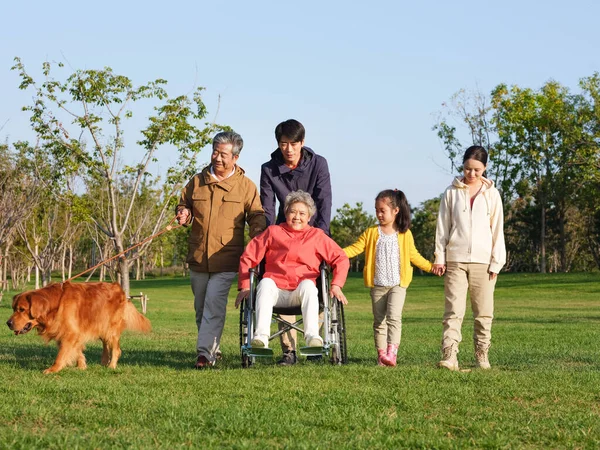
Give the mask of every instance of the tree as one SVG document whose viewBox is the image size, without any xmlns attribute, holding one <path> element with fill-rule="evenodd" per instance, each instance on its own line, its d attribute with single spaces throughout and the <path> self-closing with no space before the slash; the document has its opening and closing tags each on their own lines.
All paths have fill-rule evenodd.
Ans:
<svg viewBox="0 0 600 450">
<path fill-rule="evenodd" d="M 423 202 L 416 208 L 412 209 L 412 213 L 413 217 L 411 223 L 411 229 L 415 242 L 415 246 L 423 256 L 433 262 L 435 247 L 435 241 L 437 221 L 437 217 L 441 198 L 437 197 Z"/>
<path fill-rule="evenodd" d="M 567 212 L 574 204 L 575 194 L 580 186 L 582 173 L 577 168 L 577 161 L 588 161 L 583 166 L 589 169 L 589 148 L 598 147 L 590 133 L 593 120 L 584 96 L 570 93 L 567 88 L 554 81 L 548 81 L 538 92 L 528 88 L 524 89 L 514 86 L 510 88 L 502 84 L 496 87 L 492 94 L 494 109 L 494 122 L 499 138 L 498 147 L 515 158 L 511 174 L 516 183 L 533 193 L 540 212 L 540 272 L 546 272 L 547 256 L 548 212 L 552 209 L 556 219 L 561 272 L 568 269 L 567 243 L 570 238 L 567 234 Z"/>
<path fill-rule="evenodd" d="M 366 229 L 376 223 L 376 219 L 364 211 L 362 206 L 362 202 L 357 202 L 355 207 L 353 208 L 347 203 L 337 210 L 335 216 L 331 222 L 331 233 L 332 237 L 341 247 L 345 247 L 355 242 Z M 364 253 L 353 259 L 354 271 L 360 271 L 359 267 L 364 263 Z"/>
<path fill-rule="evenodd" d="M 35 96 L 33 104 L 23 109 L 31 113 L 30 121 L 43 149 L 51 156 L 59 178 L 79 173 L 98 188 L 97 208 L 90 212 L 90 219 L 113 243 L 115 253 L 120 253 L 131 244 L 126 238 L 137 236 L 136 230 L 131 230 L 131 220 L 140 195 L 143 180 L 150 176 L 149 169 L 160 147 L 175 148 L 178 154 L 177 163 L 168 169 L 158 213 L 149 229 L 153 234 L 161 228 L 171 206 L 171 200 L 179 191 L 183 182 L 196 172 L 195 157 L 210 141 L 212 133 L 221 128 L 211 124 L 195 125 L 206 117 L 207 111 L 201 99 L 202 88 L 198 88 L 189 99 L 186 95 L 170 98 L 165 88 L 167 81 L 160 79 L 136 87 L 129 78 L 116 74 L 108 67 L 101 70 L 77 70 L 60 80 L 53 78 L 53 73 L 64 69 L 63 64 L 42 63 L 44 81 L 37 84 L 18 57 L 12 70 L 19 72 L 21 80 L 20 89 L 33 89 Z M 140 138 L 133 144 L 126 140 L 125 127 L 134 116 L 134 107 L 150 103 L 155 113 L 149 117 L 147 126 L 140 131 Z M 129 272 L 134 260 L 144 251 L 142 246 L 135 254 L 124 256 L 119 262 L 119 278 L 125 292 L 129 292 Z M 123 161 L 128 155 L 132 160 L 137 153 L 141 155 L 135 164 L 127 164 Z"/>
</svg>

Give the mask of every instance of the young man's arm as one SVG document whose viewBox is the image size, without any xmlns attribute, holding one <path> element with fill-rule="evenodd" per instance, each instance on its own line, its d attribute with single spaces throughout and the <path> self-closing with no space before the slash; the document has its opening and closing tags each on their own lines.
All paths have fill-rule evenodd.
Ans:
<svg viewBox="0 0 600 450">
<path fill-rule="evenodd" d="M 314 226 L 323 230 L 328 235 L 330 235 L 330 226 L 332 203 L 332 195 L 330 175 L 326 159 L 321 157 L 317 164 L 317 176 L 315 189 L 312 195 L 316 205 L 317 215 Z"/>
<path fill-rule="evenodd" d="M 276 204 L 276 198 L 271 178 L 269 177 L 267 164 L 265 164 L 261 167 L 260 188 L 260 199 L 264 212 L 267 226 L 275 224 L 276 218 L 276 212 L 275 208 Z"/>
</svg>

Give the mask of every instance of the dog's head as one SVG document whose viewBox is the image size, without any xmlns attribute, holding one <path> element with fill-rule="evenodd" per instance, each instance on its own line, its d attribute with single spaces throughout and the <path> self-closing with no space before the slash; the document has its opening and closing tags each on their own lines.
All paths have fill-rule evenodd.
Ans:
<svg viewBox="0 0 600 450">
<path fill-rule="evenodd" d="M 30 291 L 15 295 L 12 302 L 13 313 L 7 321 L 7 326 L 17 335 L 26 333 L 45 322 L 45 318 L 49 311 L 51 305 L 49 299 L 41 289 L 36 291 Z"/>
</svg>

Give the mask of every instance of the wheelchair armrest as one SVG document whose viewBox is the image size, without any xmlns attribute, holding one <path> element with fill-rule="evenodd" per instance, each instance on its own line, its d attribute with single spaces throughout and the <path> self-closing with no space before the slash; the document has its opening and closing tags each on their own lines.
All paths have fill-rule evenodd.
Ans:
<svg viewBox="0 0 600 450">
<path fill-rule="evenodd" d="M 324 261 L 321 261 L 321 263 L 319 269 L 320 270 L 324 270 L 328 273 L 332 272 L 331 271 L 331 266 Z"/>
</svg>

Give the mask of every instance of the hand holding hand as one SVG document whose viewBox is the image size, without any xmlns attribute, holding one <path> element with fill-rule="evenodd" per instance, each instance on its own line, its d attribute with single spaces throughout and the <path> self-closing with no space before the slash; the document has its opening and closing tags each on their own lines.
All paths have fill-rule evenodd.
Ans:
<svg viewBox="0 0 600 450">
<path fill-rule="evenodd" d="M 340 287 L 336 285 L 332 285 L 330 291 L 331 296 L 336 298 L 343 304 L 347 306 L 348 302 Z"/>
<path fill-rule="evenodd" d="M 438 276 L 443 276 L 446 270 L 446 266 L 443 264 L 433 264 L 432 273 Z"/>
<path fill-rule="evenodd" d="M 235 301 L 235 308 L 237 309 L 243 300 L 249 297 L 250 291 L 249 289 L 243 289 L 239 291 Z"/>
</svg>

